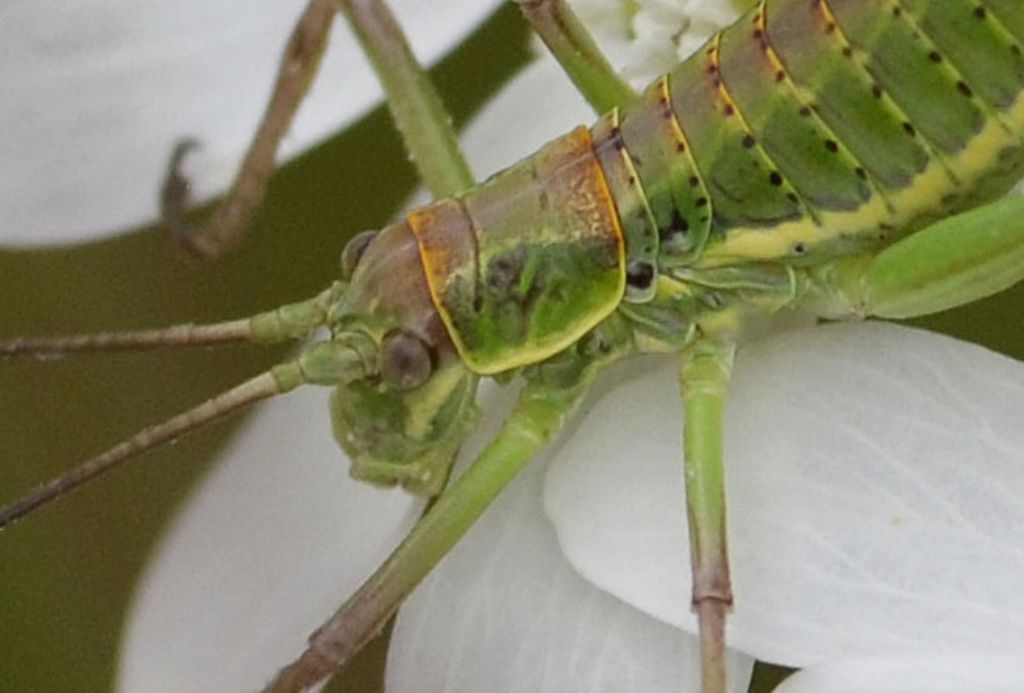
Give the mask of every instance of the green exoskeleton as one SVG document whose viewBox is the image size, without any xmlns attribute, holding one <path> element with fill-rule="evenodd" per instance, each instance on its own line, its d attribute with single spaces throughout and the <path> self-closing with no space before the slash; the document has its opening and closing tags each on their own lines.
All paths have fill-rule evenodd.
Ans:
<svg viewBox="0 0 1024 693">
<path fill-rule="evenodd" d="M 898 319 L 933 313 L 992 294 L 1024 279 L 1024 199 L 1000 197 L 1024 176 L 1024 12 L 1015 0 L 764 0 L 638 96 L 617 76 L 560 0 L 520 0 L 523 11 L 601 117 L 593 127 L 579 127 L 486 182 L 473 183 L 437 98 L 380 2 L 311 0 L 296 30 L 272 107 L 228 199 L 205 230 L 181 225 L 181 180 L 172 171 L 163 205 L 178 236 L 196 252 L 213 255 L 230 246 L 261 193 L 260 182 L 322 50 L 336 5 L 348 16 L 380 74 L 398 123 L 437 201 L 373 235 L 359 236 L 345 249 L 342 279 L 311 300 L 231 323 L 134 334 L 0 342 L 0 354 L 251 340 L 264 342 L 301 338 L 324 326 L 331 334 L 289 361 L 164 424 L 154 426 L 0 511 L 0 527 L 134 454 L 247 404 L 309 383 L 334 387 L 331 420 L 358 478 L 439 498 L 390 559 L 311 637 L 307 651 L 273 681 L 271 691 L 310 687 L 358 652 L 512 477 L 564 426 L 597 374 L 615 361 L 654 352 L 675 352 L 686 412 L 684 453 L 695 609 L 700 621 L 704 690 L 725 690 L 725 617 L 733 605 L 727 550 L 722 418 L 734 352 L 744 325 L 754 316 L 798 307 L 829 319 L 875 316 Z M 524 380 L 523 392 L 501 431 L 465 474 L 448 483 L 451 459 L 476 421 L 475 391 L 481 377 Z"/>
</svg>

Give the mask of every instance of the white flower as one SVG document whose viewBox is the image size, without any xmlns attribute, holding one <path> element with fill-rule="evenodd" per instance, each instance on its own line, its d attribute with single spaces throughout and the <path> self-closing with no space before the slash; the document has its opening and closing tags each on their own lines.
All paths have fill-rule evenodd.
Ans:
<svg viewBox="0 0 1024 693">
<path fill-rule="evenodd" d="M 789 691 L 962 690 L 1011 690 L 1022 674 L 1014 656 L 1024 645 L 1024 600 L 1018 587 L 1024 577 L 1024 414 L 1024 370 L 1019 363 L 966 343 L 908 328 L 871 324 L 810 328 L 757 342 L 740 351 L 726 422 L 729 513 L 737 603 L 729 629 L 733 691 L 746 690 L 753 657 L 806 669 L 783 685 Z M 401 609 L 391 644 L 387 675 L 389 691 L 697 691 L 695 628 L 689 607 L 689 575 L 681 466 L 682 413 L 672 361 L 656 360 L 615 369 L 581 413 L 579 425 L 521 475 Z M 143 582 L 125 641 L 119 684 L 125 691 L 246 690 L 257 687 L 302 649 L 305 637 L 371 572 L 415 520 L 423 506 L 402 493 L 360 486 L 346 477 L 342 456 L 328 432 L 326 393 L 311 388 L 264 405 L 174 526 Z M 549 58 L 530 66 L 465 135 L 466 148 L 479 172 L 493 171 L 592 115 Z M 677 60 L 731 8 L 709 1 L 638 0 L 630 31 L 623 30 L 623 2 L 578 0 L 579 9 L 630 79 L 641 81 Z M 511 401 L 508 389 L 487 388 L 480 399 L 488 417 L 463 451 L 462 464 L 494 433 Z M 87 225 L 91 231 L 132 225 L 151 212 L 112 204 Z M 175 132 L 151 149 L 155 159 L 133 173 L 151 184 L 163 163 L 161 147 Z M 223 148 L 225 162 L 244 144 L 244 136 Z M 57 213 L 37 228 L 67 228 Z"/>
<path fill-rule="evenodd" d="M 187 162 L 197 201 L 210 198 L 228 185 L 262 113 L 282 49 L 304 2 L 251 3 L 243 0 L 179 3 L 144 0 L 134 2 L 35 0 L 0 5 L 0 40 L 3 46 L 0 74 L 0 157 L 6 175 L 0 194 L 3 220 L 0 243 L 33 246 L 89 240 L 138 227 L 155 219 L 157 190 L 174 143 L 186 136 L 197 138 L 202 146 Z M 319 75 L 285 139 L 278 160 L 285 161 L 360 116 L 381 98 L 382 91 L 344 20 L 338 18 Z M 500 3 L 496 0 L 430 3 L 394 0 L 391 4 L 404 23 L 421 59 L 433 63 Z"/>
</svg>

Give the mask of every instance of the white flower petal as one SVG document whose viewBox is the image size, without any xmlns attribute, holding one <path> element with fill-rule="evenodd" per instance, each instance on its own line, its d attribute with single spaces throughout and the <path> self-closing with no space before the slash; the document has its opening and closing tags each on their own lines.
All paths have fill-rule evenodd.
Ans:
<svg viewBox="0 0 1024 693">
<path fill-rule="evenodd" d="M 122 650 L 119 690 L 132 692 L 225 691 L 255 690 L 302 650 L 307 636 L 371 573 L 414 523 L 422 506 L 400 490 L 379 490 L 347 478 L 348 461 L 331 437 L 325 389 L 307 388 L 265 404 L 171 528 L 139 587 Z"/>
<path fill-rule="evenodd" d="M 893 657 L 847 660 L 815 666 L 794 674 L 776 689 L 776 693 L 962 693 L 966 691 L 981 693 L 1015 693 L 1021 690 L 1024 679 L 1024 661 L 1019 656 L 965 655 Z"/>
<path fill-rule="evenodd" d="M 197 136 L 204 146 L 188 163 L 198 200 L 223 191 L 232 176 L 268 98 L 280 53 L 303 4 L 298 2 L 253 4 L 242 0 L 218 0 L 184 5 L 154 0 L 112 3 L 101 0 L 24 0 L 0 6 L 0 40 L 4 57 L 0 65 L 0 153 L 5 182 L 0 187 L 0 207 L 4 212 L 0 243 L 35 245 L 85 240 L 147 224 L 156 217 L 156 196 L 173 143 L 185 136 Z M 381 91 L 344 20 L 338 18 L 321 72 L 282 147 L 280 160 L 287 159 L 352 120 L 381 98 Z M 392 0 L 393 10 L 408 32 L 413 47 L 426 64 L 436 60 L 500 3 L 496 0 L 424 3 L 419 0 Z"/>
<path fill-rule="evenodd" d="M 387 671 L 388 692 L 477 693 L 481 691 L 547 693 L 570 691 L 673 693 L 699 690 L 699 649 L 695 637 L 660 623 L 583 581 L 563 558 L 551 526 L 542 513 L 540 495 L 546 458 L 535 460 L 509 487 L 402 607 L 392 638 Z M 510 392 L 481 399 L 490 424 L 466 448 L 465 460 L 491 436 L 511 402 Z M 753 659 L 735 652 L 729 656 L 734 692 L 747 691 Z"/>
<path fill-rule="evenodd" d="M 618 0 L 576 0 L 573 5 L 578 15 L 595 37 L 595 41 L 610 60 L 635 87 L 642 88 L 660 74 L 668 71 L 700 47 L 712 33 L 732 22 L 740 13 L 740 4 L 726 0 L 639 0 L 629 3 Z"/>
<path fill-rule="evenodd" d="M 978 347 L 922 331 L 876 323 L 814 328 L 758 343 L 740 352 L 727 415 L 726 447 L 731 550 L 737 605 L 730 622 L 730 643 L 762 659 L 798 666 L 841 657 L 887 654 L 894 650 L 1020 652 L 1024 643 L 1024 447 L 1024 369 L 1021 364 Z M 675 388 L 675 364 L 662 362 L 596 404 L 549 473 L 545 502 L 570 561 L 594 583 L 664 621 L 693 629 L 681 464 L 682 408 Z"/>
</svg>

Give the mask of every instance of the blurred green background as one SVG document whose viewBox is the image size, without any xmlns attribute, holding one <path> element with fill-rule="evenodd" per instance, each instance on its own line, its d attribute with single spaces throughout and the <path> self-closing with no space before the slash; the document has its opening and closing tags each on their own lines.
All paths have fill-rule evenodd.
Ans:
<svg viewBox="0 0 1024 693">
<path fill-rule="evenodd" d="M 311 295 L 336 277 L 336 258 L 349 235 L 389 220 L 416 185 L 416 179 L 383 108 L 379 108 L 347 130 L 283 168 L 274 179 L 268 199 L 240 252 L 215 265 L 200 264 L 176 252 L 159 231 L 148 229 L 77 248 L 28 252 L 0 251 L 1 335 L 33 335 L 211 321 L 250 314 L 267 307 Z M 166 522 L 237 428 L 240 418 L 190 437 L 61 501 L 0 535 L 0 690 L 18 692 L 103 691 L 112 689 L 122 621 L 136 582 Z M 49 361 L 0 362 L 0 500 L 9 500 L 88 454 L 269 366 L 283 354 L 277 349 L 234 347 L 220 350 L 97 356 Z M 527 33 L 510 3 L 432 73 L 460 125 L 527 60 Z M 1023 358 L 1022 288 L 994 299 L 928 320 L 928 326 Z M 333 683 L 331 691 L 377 691 L 385 645 L 379 640 Z M 756 690 L 768 690 L 785 672 L 763 667 Z"/>
</svg>

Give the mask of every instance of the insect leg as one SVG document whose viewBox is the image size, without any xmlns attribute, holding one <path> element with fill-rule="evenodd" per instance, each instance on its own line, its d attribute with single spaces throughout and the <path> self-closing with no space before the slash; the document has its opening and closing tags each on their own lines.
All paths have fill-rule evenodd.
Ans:
<svg viewBox="0 0 1024 693">
<path fill-rule="evenodd" d="M 600 50 L 592 37 L 573 12 L 565 0 L 515 0 L 534 30 L 544 42 L 583 96 L 599 115 L 635 100 L 638 94 L 620 77 Z"/>
<path fill-rule="evenodd" d="M 299 659 L 280 672 L 267 690 L 276 692 L 305 690 L 341 666 L 379 632 L 401 602 L 454 545 L 514 476 L 558 431 L 578 404 L 585 387 L 562 391 L 527 386 L 501 431 L 466 472 L 454 482 L 389 558 L 339 610 L 311 636 L 306 650 Z"/>
<path fill-rule="evenodd" d="M 469 167 L 459 147 L 450 116 L 429 77 L 416 59 L 399 25 L 383 0 L 335 0 L 335 4 L 345 13 L 371 62 L 386 93 L 392 116 L 425 185 L 435 197 L 449 197 L 472 186 L 475 182 Z"/>
<path fill-rule="evenodd" d="M 734 345 L 703 337 L 683 352 L 680 370 L 680 380 L 685 406 L 684 447 L 686 492 L 690 535 L 693 607 L 698 617 L 701 645 L 702 690 L 706 693 L 721 693 L 726 687 L 725 641 L 725 621 L 733 602 L 728 559 L 723 454 L 723 414 L 726 392 L 731 373 Z"/>
<path fill-rule="evenodd" d="M 307 648 L 298 659 L 280 672 L 266 690 L 277 693 L 304 690 L 337 670 L 377 634 L 406 597 L 459 540 L 517 473 L 560 431 L 581 402 L 597 372 L 632 349 L 632 335 L 612 320 L 591 332 L 577 346 L 529 372 L 516 405 L 499 432 L 468 469 L 449 486 L 382 566 L 310 637 Z"/>
<path fill-rule="evenodd" d="M 188 183 L 179 171 L 183 157 L 195 143 L 187 140 L 176 146 L 161 194 L 161 208 L 166 226 L 193 254 L 214 259 L 233 248 L 241 239 L 250 218 L 263 199 L 273 168 L 277 149 L 317 71 L 336 9 L 344 12 L 381 80 L 394 118 L 424 182 L 435 196 L 449 196 L 474 184 L 468 165 L 459 149 L 450 118 L 430 80 L 416 60 L 396 20 L 383 0 L 309 0 L 286 46 L 273 93 L 256 134 L 231 187 L 205 226 L 199 229 L 188 226 L 183 219 L 187 206 Z"/>
<path fill-rule="evenodd" d="M 1008 288 L 1024 279 L 1024 196 L 1012 196 L 945 219 L 923 229 L 885 249 L 877 255 L 836 261 L 812 271 L 810 288 L 803 303 L 823 316 L 871 315 L 897 319 L 926 315 L 975 301 Z"/>
<path fill-rule="evenodd" d="M 327 41 L 335 10 L 331 0 L 309 0 L 289 39 L 282 58 L 273 92 L 260 124 L 226 197 L 221 201 L 208 221 L 200 227 L 193 227 L 184 219 L 188 206 L 188 182 L 179 169 L 187 151 L 198 144 L 193 140 L 185 140 L 175 147 L 161 193 L 161 213 L 165 227 L 187 250 L 200 257 L 211 259 L 221 256 L 239 243 L 251 217 L 262 201 L 272 172 L 279 143 L 287 131 L 294 115 L 316 73 Z"/>
</svg>

